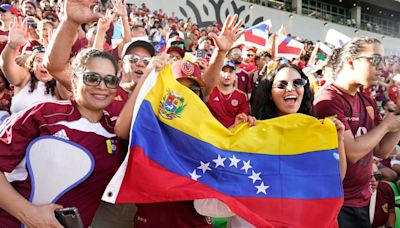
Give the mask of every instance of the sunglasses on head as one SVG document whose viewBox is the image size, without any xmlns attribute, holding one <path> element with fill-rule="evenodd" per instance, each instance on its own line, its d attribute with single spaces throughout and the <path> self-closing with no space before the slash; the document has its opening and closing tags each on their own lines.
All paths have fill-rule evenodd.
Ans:
<svg viewBox="0 0 400 228">
<path fill-rule="evenodd" d="M 141 57 L 137 55 L 133 55 L 135 54 L 131 55 L 128 55 L 126 59 L 132 63 L 136 63 L 135 64 L 139 62 L 140 61 L 142 61 L 146 66 L 150 63 L 151 59 L 151 57 Z"/>
<path fill-rule="evenodd" d="M 307 80 L 300 78 L 301 79 L 296 79 L 291 82 L 292 87 L 299 89 L 303 87 L 307 84 Z M 282 80 L 283 81 L 279 81 L 275 83 L 274 84 L 274 88 L 282 89 L 286 89 L 289 85 L 290 83 L 288 81 Z"/>
<path fill-rule="evenodd" d="M 185 45 L 181 43 L 176 42 L 175 44 L 174 42 L 170 44 L 172 45 L 170 46 L 175 46 L 179 47 L 183 49 L 185 49 Z"/>
<path fill-rule="evenodd" d="M 85 85 L 92 86 L 98 86 L 103 80 L 107 88 L 114 89 L 118 88 L 120 80 L 117 76 L 113 75 L 105 75 L 103 78 L 99 73 L 93 72 L 85 72 L 81 75 L 83 75 L 83 81 Z"/>
<path fill-rule="evenodd" d="M 362 58 L 366 59 L 374 66 L 379 66 L 383 61 L 384 60 L 382 56 L 378 54 L 373 54 L 372 56 L 368 56 L 358 55 L 353 58 L 358 59 Z"/>
<path fill-rule="evenodd" d="M 384 177 L 382 173 L 376 172 L 375 173 L 374 172 L 372 176 L 376 179 L 375 180 L 379 181 L 383 180 Z"/>
</svg>

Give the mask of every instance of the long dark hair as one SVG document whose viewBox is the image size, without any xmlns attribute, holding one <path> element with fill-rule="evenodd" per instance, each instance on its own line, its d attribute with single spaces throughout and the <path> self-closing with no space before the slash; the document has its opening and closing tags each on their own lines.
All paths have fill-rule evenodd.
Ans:
<svg viewBox="0 0 400 228">
<path fill-rule="evenodd" d="M 32 53 L 29 57 L 26 62 L 26 68 L 29 70 L 30 74 L 30 88 L 28 92 L 31 93 L 37 88 L 37 84 L 39 81 L 36 77 L 34 73 L 33 66 L 34 60 L 36 56 L 40 53 L 43 53 L 41 47 L 35 47 Z M 51 80 L 45 83 L 45 85 L 46 89 L 45 94 L 50 94 L 54 96 L 55 94 L 56 84 L 56 80 L 54 79 Z"/>
<path fill-rule="evenodd" d="M 304 93 L 302 101 L 299 109 L 296 113 L 301 113 L 313 116 L 313 105 L 314 95 L 312 90 L 310 87 L 310 83 L 307 76 L 303 72 L 298 66 L 291 64 L 281 64 L 273 71 L 263 80 L 261 82 L 256 91 L 254 99 L 254 103 L 252 107 L 252 115 L 261 120 L 266 119 L 277 117 L 277 108 L 273 100 L 271 95 L 272 91 L 272 87 L 276 74 L 281 70 L 285 68 L 290 68 L 296 70 L 300 74 L 301 78 L 306 79 L 307 83 L 304 87 Z"/>
</svg>

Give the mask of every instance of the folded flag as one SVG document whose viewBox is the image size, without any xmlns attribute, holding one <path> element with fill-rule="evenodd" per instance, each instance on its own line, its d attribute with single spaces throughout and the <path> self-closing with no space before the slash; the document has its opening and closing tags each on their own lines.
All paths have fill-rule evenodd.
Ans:
<svg viewBox="0 0 400 228">
<path fill-rule="evenodd" d="M 265 121 L 258 121 L 256 126 L 250 128 L 244 123 L 231 131 L 227 129 L 214 118 L 205 105 L 195 94 L 175 80 L 169 65 L 158 74 L 154 73 L 149 75 L 141 90 L 135 106 L 131 130 L 130 149 L 124 162 L 108 186 L 103 196 L 103 200 L 113 203 L 144 203 L 216 198 L 228 205 L 232 211 L 250 223 L 258 227 L 286 226 L 291 227 L 332 227 L 336 225 L 337 215 L 343 200 L 338 158 L 336 129 L 332 121 L 328 120 L 321 121 L 309 116 L 298 114 L 289 115 Z"/>
<path fill-rule="evenodd" d="M 330 44 L 334 46 L 337 48 L 341 47 L 346 43 L 351 40 L 351 38 L 344 34 L 334 29 L 329 29 L 326 36 L 325 41 Z"/>
<path fill-rule="evenodd" d="M 304 47 L 304 44 L 295 40 L 292 38 L 279 33 L 276 33 L 275 42 L 275 57 L 283 57 L 289 60 L 291 60 L 294 58 L 299 58 L 302 51 Z"/>
</svg>

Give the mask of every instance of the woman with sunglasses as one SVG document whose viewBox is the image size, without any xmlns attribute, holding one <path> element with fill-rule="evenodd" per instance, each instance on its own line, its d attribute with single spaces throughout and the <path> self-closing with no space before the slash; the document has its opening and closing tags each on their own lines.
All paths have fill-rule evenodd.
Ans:
<svg viewBox="0 0 400 228">
<path fill-rule="evenodd" d="M 40 46 L 36 47 L 28 57 L 23 67 L 17 64 L 16 60 L 20 54 L 18 49 L 28 41 L 27 28 L 26 22 L 22 22 L 21 18 L 14 18 L 14 21 L 11 25 L 10 29 L 9 40 L 4 50 L 1 55 L 0 67 L 10 84 L 14 86 L 14 95 L 12 99 L 10 110 L 12 114 L 20 111 L 38 102 L 53 101 L 61 99 L 67 99 L 69 96 L 69 92 L 63 87 L 56 82 L 43 66 L 42 62 L 44 54 L 44 48 Z"/>
<path fill-rule="evenodd" d="M 400 117 L 390 113 L 382 120 L 375 100 L 358 90 L 362 87 L 368 87 L 376 84 L 382 73 L 383 65 L 384 47 L 378 39 L 365 37 L 356 37 L 335 51 L 331 59 L 335 73 L 336 80 L 321 92 L 314 102 L 317 116 L 321 118 L 334 115 L 345 125 L 343 136 L 347 162 L 347 172 L 343 182 L 344 194 L 344 203 L 338 218 L 340 227 L 370 227 L 369 209 L 368 205 L 371 196 L 370 185 L 370 178 L 373 156 L 384 158 L 388 156 L 400 139 Z"/>
<path fill-rule="evenodd" d="M 95 49 L 83 49 L 73 62 L 72 67 L 73 76 L 72 83 L 74 97 L 73 101 L 47 102 L 39 104 L 16 115 L 7 124 L 3 124 L 0 129 L 0 193 L 3 197 L 0 197 L 0 224 L 5 227 L 19 227 L 22 222 L 28 227 L 62 227 L 57 221 L 54 215 L 54 210 L 63 207 L 77 207 L 85 227 L 89 226 L 100 202 L 104 189 L 114 174 L 123 158 L 123 154 L 115 153 L 114 145 L 115 136 L 113 127 L 115 123 L 104 109 L 113 101 L 120 80 L 116 75 L 118 71 L 118 65 L 112 56 L 105 52 Z M 64 145 L 73 145 L 81 151 L 90 155 L 92 159 L 91 166 L 93 171 L 88 173 L 85 178 L 74 187 L 67 188 L 53 204 L 35 205 L 26 200 L 30 197 L 32 186 L 31 181 L 38 179 L 38 173 L 32 179 L 31 172 L 25 176 L 20 174 L 26 173 L 24 162 L 26 154 L 30 149 L 28 145 L 41 136 L 46 136 Z M 54 150 L 61 153 L 52 153 L 50 158 L 45 156 L 46 164 L 51 167 L 53 163 L 61 165 L 67 158 L 62 156 L 63 148 L 57 146 Z M 65 179 L 61 177 L 54 182 L 46 183 L 52 186 L 57 185 L 58 181 L 63 184 Z M 52 173 L 51 169 L 45 171 Z M 75 154 L 70 153 L 66 157 Z"/>
</svg>

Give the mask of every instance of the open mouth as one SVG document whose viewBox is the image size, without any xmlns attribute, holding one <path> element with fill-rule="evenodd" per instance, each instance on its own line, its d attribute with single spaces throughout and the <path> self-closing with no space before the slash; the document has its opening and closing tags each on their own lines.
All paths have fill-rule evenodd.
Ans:
<svg viewBox="0 0 400 228">
<path fill-rule="evenodd" d="M 284 96 L 284 100 L 286 104 L 293 105 L 296 103 L 297 99 L 298 98 L 294 95 L 290 95 L 285 97 Z"/>
<path fill-rule="evenodd" d="M 133 72 L 138 76 L 141 77 L 144 73 L 142 70 L 137 70 Z"/>
</svg>

